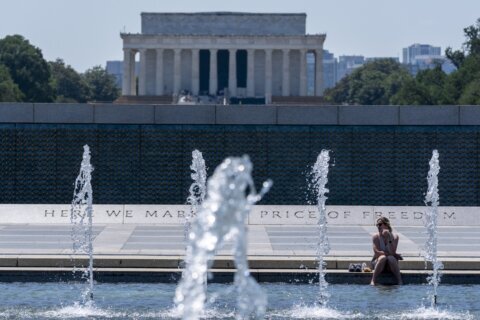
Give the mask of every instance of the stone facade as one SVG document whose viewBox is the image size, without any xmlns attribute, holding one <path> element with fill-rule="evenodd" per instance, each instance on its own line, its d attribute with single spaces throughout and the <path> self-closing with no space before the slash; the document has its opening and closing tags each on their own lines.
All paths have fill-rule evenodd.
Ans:
<svg viewBox="0 0 480 320">
<path fill-rule="evenodd" d="M 254 13 L 209 12 L 203 13 L 142 13 L 142 34 L 159 35 L 157 34 L 170 35 L 216 35 L 220 36 L 229 35 L 236 35 L 240 36 L 249 35 L 274 35 L 281 36 L 290 35 L 292 36 L 305 35 L 306 14 L 276 14 Z"/>
<path fill-rule="evenodd" d="M 271 96 L 307 96 L 307 72 L 306 53 L 313 52 L 320 63 L 315 63 L 315 95 L 321 95 L 323 87 L 322 53 L 325 35 L 305 35 L 305 14 L 265 14 L 216 12 L 218 13 L 142 13 L 142 34 L 122 34 L 124 55 L 123 95 L 136 95 L 136 89 L 134 72 L 135 54 L 140 54 L 140 72 L 138 82 L 138 95 L 148 96 L 175 94 L 185 90 L 195 95 L 216 95 L 227 90 L 230 97 L 258 97 L 265 98 L 267 103 L 271 100 Z"/>
</svg>

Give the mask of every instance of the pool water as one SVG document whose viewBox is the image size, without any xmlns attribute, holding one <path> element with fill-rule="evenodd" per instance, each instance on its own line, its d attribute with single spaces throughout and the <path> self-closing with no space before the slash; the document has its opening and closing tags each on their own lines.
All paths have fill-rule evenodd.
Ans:
<svg viewBox="0 0 480 320">
<path fill-rule="evenodd" d="M 318 290 L 317 284 L 261 284 L 268 295 L 268 307 L 265 319 L 480 319 L 480 285 L 441 285 L 438 290 L 438 304 L 436 308 L 430 308 L 430 302 L 427 298 L 430 288 L 426 285 L 384 286 L 372 287 L 368 285 L 330 285 L 328 289 L 331 295 L 327 308 L 322 308 L 316 305 Z M 90 306 L 82 306 L 79 302 L 84 285 L 77 283 L 0 283 L 0 319 L 178 319 L 179 315 L 172 301 L 176 284 L 95 284 L 95 303 Z M 212 284 L 208 286 L 209 298 L 204 316 L 205 319 L 235 319 L 235 293 L 230 284 Z"/>
</svg>

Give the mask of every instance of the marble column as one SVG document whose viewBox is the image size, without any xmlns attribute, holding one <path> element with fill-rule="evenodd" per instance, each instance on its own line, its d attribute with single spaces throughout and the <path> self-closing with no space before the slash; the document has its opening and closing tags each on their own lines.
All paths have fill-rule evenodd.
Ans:
<svg viewBox="0 0 480 320">
<path fill-rule="evenodd" d="M 253 49 L 248 49 L 247 52 L 247 97 L 254 97 L 255 95 L 255 83 L 254 64 L 254 60 L 255 50 Z"/>
<path fill-rule="evenodd" d="M 272 50 L 270 49 L 266 49 L 265 52 L 265 100 L 266 104 L 270 104 L 271 103 L 272 95 Z"/>
<path fill-rule="evenodd" d="M 194 95 L 198 95 L 199 93 L 200 82 L 199 67 L 199 49 L 192 49 L 192 94 Z"/>
<path fill-rule="evenodd" d="M 237 50 L 235 49 L 229 49 L 229 68 L 228 72 L 229 78 L 228 76 L 229 90 L 229 96 L 232 97 L 236 96 L 237 86 L 237 82 L 236 61 L 236 54 Z"/>
<path fill-rule="evenodd" d="M 135 50 L 131 50 L 130 67 L 130 82 L 129 86 L 130 90 L 130 95 L 137 95 L 137 88 L 136 69 L 136 63 L 135 59 L 136 53 L 139 51 Z"/>
<path fill-rule="evenodd" d="M 290 50 L 288 49 L 284 49 L 283 52 L 283 60 L 282 58 L 283 64 L 283 68 L 282 87 L 282 96 L 289 96 L 290 94 Z"/>
<path fill-rule="evenodd" d="M 175 94 L 179 94 L 181 85 L 181 49 L 174 49 L 174 76 L 173 93 Z"/>
<path fill-rule="evenodd" d="M 146 54 L 147 49 L 140 49 L 140 62 L 139 83 L 138 85 L 139 89 L 139 95 L 141 96 L 145 96 L 146 94 L 147 71 L 147 67 Z"/>
<path fill-rule="evenodd" d="M 315 96 L 321 96 L 323 93 L 323 51 L 322 49 L 318 49 L 316 50 L 315 51 Z"/>
<path fill-rule="evenodd" d="M 307 96 L 307 63 L 306 56 L 307 52 L 305 49 L 301 49 L 300 52 L 300 96 Z"/>
<path fill-rule="evenodd" d="M 130 68 L 132 57 L 132 51 L 131 49 L 127 49 L 123 48 L 124 54 L 123 66 L 122 87 L 122 95 L 132 95 L 131 88 L 130 86 L 132 74 L 131 73 L 131 66 Z"/>
<path fill-rule="evenodd" d="M 216 95 L 218 90 L 217 66 L 217 49 L 210 49 L 210 61 L 209 82 L 209 93 L 212 95 Z"/>
<path fill-rule="evenodd" d="M 164 94 L 164 78 L 163 57 L 163 53 L 164 49 L 158 48 L 160 49 L 156 49 L 156 95 L 160 95 L 159 96 Z"/>
</svg>

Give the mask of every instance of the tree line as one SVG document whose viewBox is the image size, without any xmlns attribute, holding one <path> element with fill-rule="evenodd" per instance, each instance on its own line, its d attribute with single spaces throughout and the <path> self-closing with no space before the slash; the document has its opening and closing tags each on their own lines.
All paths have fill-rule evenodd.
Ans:
<svg viewBox="0 0 480 320">
<path fill-rule="evenodd" d="M 21 35 L 10 35 L 0 40 L 0 102 L 50 102 L 83 103 L 89 101 L 114 101 L 120 94 L 113 76 L 107 73 L 105 69 L 100 66 L 95 66 L 89 69 L 84 73 L 79 73 L 61 59 L 47 62 L 43 57 L 41 50 L 33 45 Z"/>
<path fill-rule="evenodd" d="M 336 86 L 325 91 L 324 97 L 327 102 L 338 104 L 361 105 L 450 105 L 457 104 L 480 105 L 480 17 L 474 25 L 464 28 L 465 41 L 461 49 L 455 50 L 449 47 L 445 52 L 446 57 L 458 68 L 450 74 L 443 72 L 439 63 L 435 68 L 420 71 L 413 77 L 403 65 L 391 59 L 380 59 L 367 63 L 342 79 Z M 113 76 L 100 66 L 96 66 L 83 73 L 78 73 L 61 59 L 48 62 L 44 59 L 40 49 L 30 44 L 28 40 L 20 35 L 10 35 L 0 40 L 0 102 L 65 102 L 114 101 L 120 94 Z"/>
<path fill-rule="evenodd" d="M 474 25 L 464 28 L 465 42 L 460 50 L 454 50 L 450 47 L 445 50 L 446 57 L 458 68 L 450 74 L 443 72 L 439 63 L 432 69 L 423 70 L 412 76 L 403 65 L 391 59 L 381 59 L 366 63 L 344 78 L 334 87 L 325 91 L 325 100 L 331 103 L 355 105 L 453 105 L 457 104 L 468 105 L 480 105 L 480 18 Z"/>
</svg>

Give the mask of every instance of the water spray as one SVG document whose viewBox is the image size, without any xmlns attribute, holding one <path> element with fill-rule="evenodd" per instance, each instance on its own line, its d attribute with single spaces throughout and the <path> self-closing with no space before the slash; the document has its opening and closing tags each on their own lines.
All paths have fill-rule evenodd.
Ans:
<svg viewBox="0 0 480 320">
<path fill-rule="evenodd" d="M 245 223 L 252 206 L 259 201 L 272 185 L 271 181 L 264 182 L 261 192 L 257 193 L 251 176 L 252 165 L 247 155 L 240 158 L 227 158 L 216 169 L 213 175 L 208 181 L 208 190 L 206 199 L 202 204 L 197 216 L 192 221 L 191 229 L 189 233 L 186 257 L 186 266 L 182 274 L 182 278 L 176 290 L 175 301 L 184 320 L 197 320 L 203 315 L 206 298 L 204 280 L 217 250 L 221 248 L 227 240 L 233 240 L 236 272 L 234 282 L 237 294 L 237 319 L 263 319 L 266 311 L 267 298 L 262 289 L 250 274 L 247 258 L 246 230 Z"/>
<path fill-rule="evenodd" d="M 74 255 L 81 253 L 88 255 L 89 261 L 88 268 L 84 269 L 82 278 L 86 278 L 88 282 L 88 286 L 84 294 L 84 303 L 86 297 L 89 301 L 93 301 L 93 253 L 92 224 L 93 226 L 92 215 L 93 211 L 92 207 L 93 195 L 92 197 L 91 175 L 93 168 L 90 162 L 90 150 L 88 145 L 85 145 L 81 165 L 80 172 L 75 181 L 73 199 L 71 205 L 71 215 L 73 250 Z M 89 219 L 85 224 L 85 218 Z"/>
<path fill-rule="evenodd" d="M 192 153 L 192 163 L 190 169 L 192 170 L 191 177 L 193 181 L 189 189 L 189 195 L 187 199 L 187 203 L 190 204 L 190 212 L 187 212 L 185 216 L 185 221 L 184 232 L 185 240 L 188 240 L 188 235 L 190 231 L 191 227 L 191 219 L 196 216 L 197 213 L 206 196 L 207 168 L 201 152 L 195 149 Z"/>
<path fill-rule="evenodd" d="M 328 150 L 322 150 L 320 154 L 318 155 L 317 160 L 312 169 L 313 183 L 313 187 L 317 197 L 317 205 L 319 216 L 317 224 L 318 226 L 318 233 L 317 253 L 319 280 L 319 303 L 324 307 L 327 303 L 330 295 L 327 290 L 328 286 L 328 282 L 325 279 L 325 275 L 326 263 L 324 259 L 329 252 L 330 248 L 327 232 L 327 227 L 326 208 L 325 204 L 327 199 L 326 194 L 330 191 L 325 187 L 328 181 L 329 161 L 330 159 Z"/>
<path fill-rule="evenodd" d="M 444 267 L 442 262 L 438 260 L 437 253 L 437 227 L 439 199 L 438 186 L 438 175 L 440 170 L 439 161 L 439 154 L 437 150 L 433 150 L 431 159 L 429 163 L 430 168 L 427 177 L 428 183 L 428 187 L 425 199 L 425 203 L 427 206 L 425 225 L 428 236 L 425 245 L 424 256 L 426 264 L 431 261 L 432 267 L 432 271 L 427 278 L 428 283 L 432 286 L 431 302 L 433 308 L 437 303 L 437 288 L 441 279 L 441 275 L 440 271 Z"/>
</svg>

